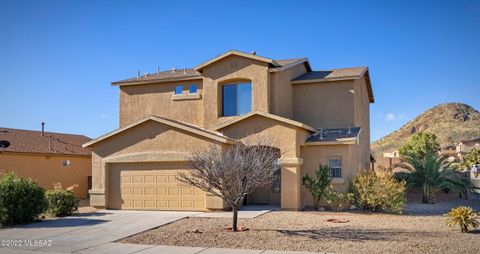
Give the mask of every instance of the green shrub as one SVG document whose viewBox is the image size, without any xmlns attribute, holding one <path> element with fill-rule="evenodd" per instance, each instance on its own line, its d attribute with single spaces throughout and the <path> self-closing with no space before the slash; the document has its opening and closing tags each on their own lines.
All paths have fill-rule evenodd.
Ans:
<svg viewBox="0 0 480 254">
<path fill-rule="evenodd" d="M 315 176 L 311 177 L 308 173 L 302 178 L 302 183 L 306 188 L 312 195 L 314 200 L 314 210 L 318 210 L 320 200 L 324 196 L 326 188 L 330 185 L 331 179 L 328 175 L 329 169 L 327 166 L 320 165 L 319 169 L 315 172 Z"/>
<path fill-rule="evenodd" d="M 45 193 L 45 195 L 48 205 L 47 212 L 52 215 L 60 217 L 71 215 L 78 210 L 79 199 L 75 196 L 73 192 L 65 190 L 50 190 Z"/>
<path fill-rule="evenodd" d="M 471 227 L 476 229 L 476 228 L 480 226 L 480 222 L 478 221 L 478 217 L 476 213 L 471 207 L 461 206 L 459 207 L 453 208 L 453 209 L 445 215 L 449 217 L 447 220 L 447 225 L 450 227 L 454 227 L 457 223 L 460 227 L 462 233 L 468 232 L 468 228 Z"/>
<path fill-rule="evenodd" d="M 351 186 L 352 191 L 354 194 L 355 204 L 365 210 L 377 211 L 378 210 L 386 212 L 402 214 L 406 201 L 405 193 L 406 187 L 405 182 L 396 180 L 391 174 L 376 175 L 373 171 L 368 170 L 360 173 L 353 179 Z"/>
<path fill-rule="evenodd" d="M 46 206 L 44 195 L 44 190 L 40 187 L 32 180 L 19 177 L 12 173 L 7 173 L 0 180 L 0 225 L 7 225 L 31 222 L 37 219 L 41 213 L 45 210 Z"/>
</svg>

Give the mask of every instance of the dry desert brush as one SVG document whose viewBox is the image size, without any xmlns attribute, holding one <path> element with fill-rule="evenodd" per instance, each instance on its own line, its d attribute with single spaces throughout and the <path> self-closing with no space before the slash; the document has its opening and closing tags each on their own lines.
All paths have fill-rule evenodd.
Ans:
<svg viewBox="0 0 480 254">
<path fill-rule="evenodd" d="M 404 181 L 398 181 L 390 174 L 386 173 L 377 175 L 374 171 L 368 170 L 364 170 L 355 176 L 351 184 L 351 190 L 354 194 L 354 198 L 356 205 L 365 210 L 378 211 L 401 214 L 406 204 L 406 199 L 405 195 L 406 185 Z"/>
<path fill-rule="evenodd" d="M 239 207 L 241 206 L 245 197 L 259 187 L 272 183 L 278 159 L 280 157 L 279 150 L 264 141 L 258 141 L 253 144 L 244 144 L 239 142 L 229 146 L 224 146 L 210 145 L 206 150 L 194 152 L 191 157 L 191 161 L 189 164 L 189 172 L 181 173 L 178 178 L 179 181 L 200 189 L 215 196 L 219 197 L 230 206 L 233 212 L 232 230 L 237 232 L 237 216 Z"/>
</svg>

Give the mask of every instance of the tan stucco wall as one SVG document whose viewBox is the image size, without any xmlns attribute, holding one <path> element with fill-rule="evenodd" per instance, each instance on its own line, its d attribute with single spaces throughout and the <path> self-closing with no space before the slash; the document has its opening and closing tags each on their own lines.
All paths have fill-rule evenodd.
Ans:
<svg viewBox="0 0 480 254">
<path fill-rule="evenodd" d="M 342 179 L 334 179 L 332 183 L 335 189 L 340 192 L 347 192 L 349 187 L 349 182 L 363 167 L 358 155 L 361 148 L 359 145 L 326 145 L 322 146 L 305 146 L 301 148 L 302 155 L 304 163 L 301 167 L 301 174 L 302 178 L 306 174 L 314 175 L 315 171 L 317 171 L 320 164 L 327 165 L 330 158 L 336 157 L 340 157 L 342 162 Z M 313 199 L 307 189 L 302 186 L 302 206 L 308 206 L 313 205 Z"/>
<path fill-rule="evenodd" d="M 258 115 L 255 115 L 219 130 L 226 136 L 246 142 L 253 142 L 257 140 L 265 139 L 281 150 L 282 157 L 289 158 L 296 158 L 300 156 L 300 145 L 304 143 L 310 132 L 301 128 L 297 127 Z"/>
<path fill-rule="evenodd" d="M 183 161 L 188 159 L 177 154 L 188 154 L 194 151 L 206 149 L 211 144 L 222 145 L 217 141 L 213 140 L 159 123 L 155 121 L 147 121 L 112 137 L 98 143 L 93 146 L 92 164 L 93 192 L 97 192 L 99 195 L 92 195 L 91 202 L 92 205 L 101 207 L 105 205 L 108 200 L 108 191 L 109 164 L 114 163 L 131 163 L 150 162 L 155 163 L 165 161 Z M 117 159 L 122 156 L 131 156 L 121 159 Z M 146 156 L 136 156 L 143 153 Z"/>
<path fill-rule="evenodd" d="M 155 115 L 201 126 L 203 125 L 203 104 L 202 97 L 203 90 L 202 79 L 197 80 L 193 80 L 177 82 L 161 83 L 144 85 L 120 86 L 120 127 L 146 116 Z M 182 85 L 184 90 L 184 94 L 188 94 L 188 89 L 193 84 L 197 85 L 197 93 L 201 95 L 199 99 L 179 100 L 173 100 L 172 97 L 175 92 L 175 87 Z"/>
<path fill-rule="evenodd" d="M 361 157 L 360 158 L 363 168 L 368 169 L 370 164 L 370 104 L 365 77 L 355 80 L 354 87 L 355 93 L 354 97 L 355 111 L 355 126 L 358 126 L 362 128 L 359 137 L 359 143 L 361 147 L 359 152 Z"/>
<path fill-rule="evenodd" d="M 14 172 L 19 176 L 35 180 L 40 186 L 47 190 L 58 188 L 72 190 L 78 197 L 86 197 L 88 192 L 87 176 L 91 176 L 91 167 L 92 165 L 90 156 L 66 156 L 44 155 L 23 154 L 5 153 L 0 153 L 0 173 Z M 64 160 L 70 160 L 70 166 L 63 166 Z"/>
<path fill-rule="evenodd" d="M 270 113 L 278 115 L 284 117 L 292 119 L 294 114 L 293 111 L 293 99 L 294 101 L 293 92 L 293 87 L 291 83 L 291 80 L 307 72 L 307 70 L 304 64 L 300 64 L 293 67 L 283 71 L 271 73 L 271 86 Z"/>
<path fill-rule="evenodd" d="M 207 129 L 225 121 L 230 120 L 235 117 L 221 117 L 221 104 L 222 85 L 227 83 L 234 82 L 238 80 L 250 80 L 252 84 L 252 111 L 258 110 L 268 112 L 269 106 L 269 83 L 268 64 L 266 63 L 238 56 L 229 56 L 208 66 L 203 70 L 204 98 L 205 107 L 204 114 L 204 125 Z"/>
<path fill-rule="evenodd" d="M 353 126 L 355 121 L 354 116 L 354 95 L 353 91 L 354 87 L 353 81 L 338 81 L 334 82 L 309 83 L 305 84 L 295 84 L 293 89 L 294 101 L 294 114 L 293 119 L 309 125 L 315 128 L 332 128 Z"/>
<path fill-rule="evenodd" d="M 247 142 L 253 142 L 264 139 L 270 142 L 272 146 L 280 149 L 281 155 L 280 161 L 281 171 L 281 192 L 280 196 L 282 209 L 291 210 L 298 210 L 302 208 L 301 203 L 301 197 L 300 166 L 302 162 L 301 155 L 301 147 L 305 142 L 306 138 L 310 135 L 310 132 L 301 128 L 289 125 L 275 120 L 260 116 L 255 115 L 220 130 L 227 136 Z"/>
</svg>

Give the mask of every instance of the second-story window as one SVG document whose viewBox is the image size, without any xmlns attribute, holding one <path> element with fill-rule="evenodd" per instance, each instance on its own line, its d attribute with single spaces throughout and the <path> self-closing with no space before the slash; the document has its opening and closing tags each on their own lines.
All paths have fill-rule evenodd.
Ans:
<svg viewBox="0 0 480 254">
<path fill-rule="evenodd" d="M 245 114 L 250 112 L 252 108 L 252 87 L 250 82 L 243 82 L 241 83 L 229 84 L 222 86 L 222 116 L 237 116 Z"/>
<path fill-rule="evenodd" d="M 191 85 L 189 88 L 189 92 L 190 94 L 194 94 L 197 93 L 197 85 L 195 84 Z"/>
<path fill-rule="evenodd" d="M 182 94 L 183 92 L 183 86 L 176 86 L 175 89 L 175 94 Z"/>
</svg>

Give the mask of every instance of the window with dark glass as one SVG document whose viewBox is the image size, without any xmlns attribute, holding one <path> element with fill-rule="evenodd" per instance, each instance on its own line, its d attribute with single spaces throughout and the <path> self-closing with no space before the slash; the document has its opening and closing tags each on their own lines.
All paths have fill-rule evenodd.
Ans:
<svg viewBox="0 0 480 254">
<path fill-rule="evenodd" d="M 182 94 L 183 92 L 183 86 L 176 86 L 175 89 L 175 94 Z"/>
<path fill-rule="evenodd" d="M 197 93 L 197 85 L 194 84 L 190 86 L 189 89 L 189 93 L 192 94 Z"/>
<path fill-rule="evenodd" d="M 329 169 L 329 176 L 332 178 L 341 178 L 342 176 L 341 163 L 341 159 L 337 158 L 333 158 L 335 159 L 329 159 L 328 163 Z"/>
<path fill-rule="evenodd" d="M 281 191 L 281 168 L 279 164 L 277 163 L 276 165 L 275 163 L 274 176 L 272 183 L 272 192 L 276 192 L 277 193 Z"/>
<path fill-rule="evenodd" d="M 252 107 L 252 87 L 250 82 L 246 82 L 244 83 L 240 83 L 224 85 L 222 88 L 222 116 L 236 116 L 245 114 L 250 112 Z"/>
</svg>

